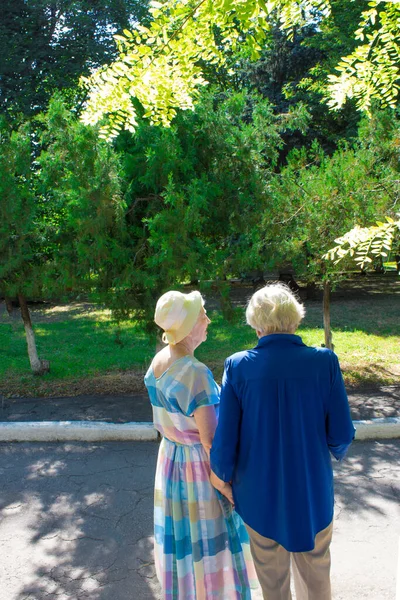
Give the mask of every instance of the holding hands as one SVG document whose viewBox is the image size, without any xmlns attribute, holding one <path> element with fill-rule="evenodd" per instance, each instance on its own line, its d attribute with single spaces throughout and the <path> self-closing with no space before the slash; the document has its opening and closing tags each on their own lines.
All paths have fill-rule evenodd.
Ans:
<svg viewBox="0 0 400 600">
<path fill-rule="evenodd" d="M 210 481 L 214 488 L 215 488 L 223 495 L 227 498 L 232 505 L 234 505 L 234 503 L 231 484 L 226 482 L 220 479 L 212 470 L 210 476 Z"/>
</svg>

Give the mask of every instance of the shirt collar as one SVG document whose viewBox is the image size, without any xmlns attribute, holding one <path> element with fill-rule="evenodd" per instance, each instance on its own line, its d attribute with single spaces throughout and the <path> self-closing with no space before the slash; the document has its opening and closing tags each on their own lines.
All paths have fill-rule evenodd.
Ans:
<svg viewBox="0 0 400 600">
<path fill-rule="evenodd" d="M 299 335 L 291 334 L 276 333 L 274 334 L 269 334 L 260 338 L 256 347 L 256 348 L 263 347 L 271 343 L 276 342 L 283 342 L 300 345 L 305 345 L 302 340 L 302 339 Z"/>
</svg>

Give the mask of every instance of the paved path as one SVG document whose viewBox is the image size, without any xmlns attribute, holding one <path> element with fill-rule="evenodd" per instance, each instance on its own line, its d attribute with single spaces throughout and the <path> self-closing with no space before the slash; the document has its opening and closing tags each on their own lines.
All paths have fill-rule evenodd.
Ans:
<svg viewBox="0 0 400 600">
<path fill-rule="evenodd" d="M 48 398 L 0 398 L 0 422 L 53 421 L 51 420 L 104 421 L 118 423 L 129 422 L 152 421 L 151 407 L 147 394 L 133 394 L 131 395 L 102 395 L 85 395 L 74 397 Z M 400 413 L 400 386 L 381 386 L 376 389 L 366 390 L 362 393 L 353 393 L 349 390 L 349 400 L 353 419 L 357 420 L 390 417 L 398 417 Z"/>
<path fill-rule="evenodd" d="M 150 402 L 147 394 L 136 394 L 128 396 L 86 395 L 74 397 L 46 398 L 7 398 L 0 402 L 0 422 L 13 422 L 66 420 L 85 421 L 101 421 L 117 423 L 152 421 L 152 411 Z"/>
<path fill-rule="evenodd" d="M 140 443 L 66 444 L 0 444 L 0 596 L 1 600 L 159 600 L 159 589 L 155 578 L 152 557 L 152 499 L 157 443 Z M 332 574 L 335 600 L 395 600 L 395 577 L 400 529 L 400 440 L 390 442 L 353 443 L 347 462 L 336 466 L 336 510 L 334 539 L 332 548 L 333 566 Z"/>
</svg>

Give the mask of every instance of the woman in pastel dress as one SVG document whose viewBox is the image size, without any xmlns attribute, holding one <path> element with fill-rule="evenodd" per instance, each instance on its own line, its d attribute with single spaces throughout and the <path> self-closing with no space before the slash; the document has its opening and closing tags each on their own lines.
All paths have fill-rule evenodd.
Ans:
<svg viewBox="0 0 400 600">
<path fill-rule="evenodd" d="M 152 403 L 154 424 L 163 437 L 159 451 L 155 483 L 154 529 L 155 533 L 155 565 L 164 600 L 251 600 L 250 588 L 256 585 L 255 573 L 250 552 L 248 535 L 242 522 L 227 498 L 232 498 L 230 486 L 221 482 L 220 493 L 210 484 L 209 455 L 218 415 L 219 389 L 209 369 L 194 357 L 193 352 L 206 339 L 209 322 L 199 291 L 188 294 L 172 291 L 161 296 L 156 306 L 155 321 L 164 331 L 163 340 L 167 345 L 155 357 L 145 377 L 145 383 Z"/>
</svg>

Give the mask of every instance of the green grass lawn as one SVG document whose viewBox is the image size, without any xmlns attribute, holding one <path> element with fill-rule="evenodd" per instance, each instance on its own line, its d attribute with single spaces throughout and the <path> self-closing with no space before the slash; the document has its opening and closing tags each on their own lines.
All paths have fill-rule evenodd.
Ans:
<svg viewBox="0 0 400 600">
<path fill-rule="evenodd" d="M 32 310 L 32 318 L 36 334 L 39 356 L 50 360 L 51 372 L 43 377 L 34 377 L 30 372 L 23 326 L 18 316 L 11 319 L 4 313 L 0 319 L 0 393 L 7 395 L 60 395 L 86 393 L 126 393 L 143 390 L 143 375 L 154 355 L 157 339 L 150 335 L 136 322 L 121 323 L 119 327 L 111 318 L 109 311 L 93 308 L 93 306 L 73 304 Z M 400 295 L 386 295 L 333 301 L 331 315 L 334 344 L 348 385 L 357 386 L 398 383 L 400 379 L 400 321 L 399 317 Z M 228 323 L 218 310 L 209 313 L 212 320 L 207 341 L 196 351 L 196 356 L 211 367 L 217 379 L 221 378 L 224 359 L 234 352 L 254 346 L 256 342 L 255 332 L 245 324 L 243 308 L 237 308 L 235 323 Z M 322 309 L 319 302 L 308 302 L 306 318 L 299 331 L 306 344 L 320 346 L 324 340 L 322 324 Z"/>
<path fill-rule="evenodd" d="M 49 379 L 93 375 L 112 369 L 127 369 L 145 364 L 150 361 L 153 354 L 155 340 L 150 337 L 134 323 L 121 323 L 120 328 L 119 344 L 117 340 L 117 326 L 102 313 L 101 320 L 97 321 L 95 315 L 81 315 L 68 321 L 41 323 L 34 325 L 39 356 L 51 360 L 51 372 Z M 19 323 L 15 326 L 0 325 L 1 363 L 0 374 L 2 378 L 10 372 L 19 373 L 22 377 L 29 367 L 24 329 Z"/>
<path fill-rule="evenodd" d="M 86 393 L 90 392 L 92 383 L 98 378 L 110 373 L 115 374 L 134 369 L 139 374 L 149 364 L 154 353 L 156 338 L 148 335 L 136 322 L 123 322 L 118 326 L 112 319 L 109 310 L 94 309 L 89 306 L 69 305 L 68 310 L 58 307 L 32 310 L 32 320 L 36 336 L 36 342 L 39 356 L 50 361 L 51 372 L 42 377 L 36 377 L 31 374 L 26 344 L 25 334 L 22 321 L 15 316 L 12 320 L 3 315 L 0 324 L 0 393 L 7 394 L 40 395 L 78 393 L 82 390 Z M 102 389 L 92 388 L 95 393 Z M 82 387 L 85 379 L 88 385 Z"/>
<path fill-rule="evenodd" d="M 354 386 L 370 384 L 394 384 L 400 382 L 400 321 L 399 316 L 400 300 L 397 296 L 390 297 L 386 296 L 372 299 L 368 298 L 335 302 L 331 306 L 331 320 L 335 350 L 339 357 L 347 384 Z M 255 332 L 245 324 L 244 316 L 233 325 L 226 324 L 220 314 L 214 312 L 207 342 L 197 352 L 198 358 L 214 366 L 218 378 L 221 374 L 223 357 L 242 349 L 250 348 L 256 344 Z M 324 343 L 324 336 L 321 304 L 316 302 L 306 302 L 306 316 L 298 331 L 307 345 L 320 346 Z"/>
</svg>

